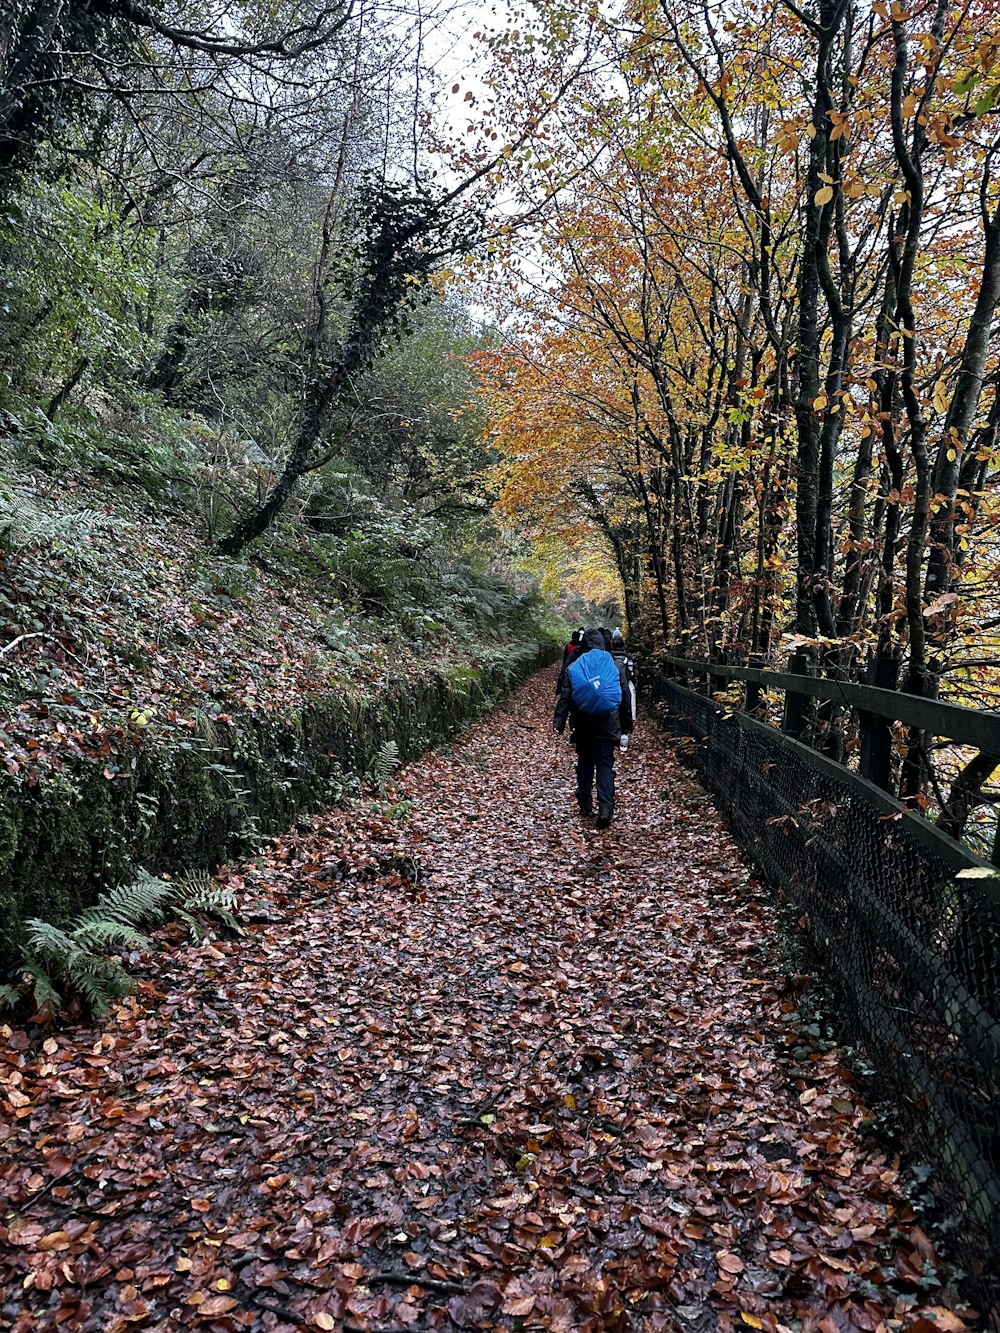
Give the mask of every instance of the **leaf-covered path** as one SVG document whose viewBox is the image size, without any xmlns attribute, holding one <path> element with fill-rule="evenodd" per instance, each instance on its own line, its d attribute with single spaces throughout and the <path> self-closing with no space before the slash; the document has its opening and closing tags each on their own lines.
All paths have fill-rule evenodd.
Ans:
<svg viewBox="0 0 1000 1333">
<path fill-rule="evenodd" d="M 772 1330 L 957 1329 L 965 1326 L 935 1287 L 940 1264 L 901 1196 L 898 1169 L 859 1132 L 863 1114 L 839 1057 L 798 1030 L 794 993 L 786 993 L 769 907 L 709 804 L 647 724 L 619 769 L 619 820 L 602 835 L 572 813 L 572 751 L 551 737 L 552 676 L 545 672 L 449 750 L 432 753 L 400 776 L 414 809 L 407 822 L 382 803 L 331 813 L 242 869 L 247 935 L 196 948 L 167 935 L 138 990 L 101 1029 L 1 1034 L 0 1328 L 17 1330 L 234 1329 Z"/>
</svg>

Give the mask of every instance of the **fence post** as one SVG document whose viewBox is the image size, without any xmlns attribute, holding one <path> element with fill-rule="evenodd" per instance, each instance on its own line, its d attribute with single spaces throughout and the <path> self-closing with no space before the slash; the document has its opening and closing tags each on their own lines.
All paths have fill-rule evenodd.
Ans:
<svg viewBox="0 0 1000 1333">
<path fill-rule="evenodd" d="M 795 739 L 803 732 L 807 696 L 786 690 L 782 727 L 782 731 Z M 809 657 L 804 651 L 797 651 L 790 655 L 788 663 L 788 673 L 796 675 L 808 676 Z"/>
<path fill-rule="evenodd" d="M 859 768 L 861 776 L 887 791 L 893 791 L 892 772 L 892 721 L 888 719 L 859 709 L 859 719 L 861 743 Z M 893 658 L 882 656 L 871 659 L 866 668 L 866 683 L 879 688 L 896 689 L 899 662 Z"/>
<path fill-rule="evenodd" d="M 745 688 L 744 711 L 753 718 L 757 716 L 761 708 L 762 687 L 758 682 L 748 681 Z M 759 668 L 763 662 L 760 654 L 751 654 L 748 660 L 748 665 L 752 668 Z"/>
</svg>

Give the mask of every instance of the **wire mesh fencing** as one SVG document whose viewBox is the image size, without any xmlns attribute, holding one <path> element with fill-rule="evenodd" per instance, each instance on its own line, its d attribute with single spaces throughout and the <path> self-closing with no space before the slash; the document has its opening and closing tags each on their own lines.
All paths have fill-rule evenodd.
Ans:
<svg viewBox="0 0 1000 1333">
<path fill-rule="evenodd" d="M 830 971 L 848 1036 L 866 1050 L 880 1093 L 895 1104 L 911 1150 L 922 1153 L 932 1168 L 932 1185 L 953 1220 L 956 1257 L 968 1273 L 980 1309 L 1000 1308 L 1000 881 L 989 867 L 882 791 L 830 759 L 742 714 L 726 714 L 711 700 L 656 675 L 645 682 L 644 693 L 665 729 L 694 741 L 689 754 L 743 849 L 767 880 L 795 909 Z"/>
</svg>

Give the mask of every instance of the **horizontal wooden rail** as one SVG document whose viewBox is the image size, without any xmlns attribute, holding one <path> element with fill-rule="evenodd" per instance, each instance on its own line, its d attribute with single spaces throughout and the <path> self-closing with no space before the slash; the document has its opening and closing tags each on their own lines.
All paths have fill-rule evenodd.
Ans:
<svg viewBox="0 0 1000 1333">
<path fill-rule="evenodd" d="M 655 660 L 681 670 L 752 683 L 763 689 L 775 689 L 834 702 L 924 731 L 933 736 L 972 746 L 985 753 L 1000 755 L 1000 714 L 946 703 L 876 686 L 756 668 L 729 666 L 671 656 L 658 656 Z"/>
<path fill-rule="evenodd" d="M 766 737 L 767 744 L 779 747 L 810 768 L 851 791 L 885 818 L 897 822 L 908 835 L 924 845 L 955 872 L 976 867 L 991 871 L 997 867 L 979 856 L 887 792 L 840 763 L 766 724 L 741 713 L 733 713 L 730 720 L 744 729 Z M 974 890 L 995 901 L 1000 902 L 1000 876 L 975 881 Z M 689 690 L 674 684 L 674 688 L 681 699 L 696 701 L 703 707 L 711 703 L 720 719 L 725 711 L 720 706 Z"/>
</svg>

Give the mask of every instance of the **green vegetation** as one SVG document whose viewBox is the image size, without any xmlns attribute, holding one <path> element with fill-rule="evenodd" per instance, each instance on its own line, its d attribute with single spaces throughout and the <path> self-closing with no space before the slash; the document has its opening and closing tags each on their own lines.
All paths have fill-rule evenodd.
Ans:
<svg viewBox="0 0 1000 1333">
<path fill-rule="evenodd" d="M 51 1010 L 82 1007 L 95 1016 L 103 1013 L 114 999 L 123 997 L 130 990 L 130 979 L 118 953 L 122 948 L 143 949 L 150 943 L 138 928 L 159 925 L 168 915 L 183 922 L 196 943 L 206 938 L 201 918 L 212 917 L 230 930 L 239 930 L 234 892 L 230 887 L 214 885 L 206 872 L 188 872 L 176 884 L 141 871 L 137 880 L 101 894 L 95 904 L 82 912 L 64 928 L 34 917 L 25 922 L 26 942 L 21 968 L 24 982 L 29 983 L 36 1007 Z M 0 1010 L 16 1005 L 25 991 L 6 985 L 0 988 Z"/>
<path fill-rule="evenodd" d="M 63 927 L 107 889 L 132 879 L 141 865 L 174 872 L 210 866 L 350 792 L 362 773 L 384 787 L 394 763 L 453 733 L 545 655 L 540 604 L 454 553 L 458 540 L 472 545 L 471 526 L 420 515 L 402 499 L 390 504 L 358 469 L 332 463 L 250 558 L 232 559 L 213 553 L 196 495 L 198 469 L 189 466 L 190 488 L 154 487 L 154 469 L 147 457 L 144 476 L 133 475 L 134 454 L 110 481 L 108 462 L 60 437 L 58 455 L 29 469 L 16 446 L 5 455 L 0 544 L 0 695 L 4 718 L 0 797 L 0 963 L 10 969 L 24 950 L 26 920 L 37 917 Z M 174 451 L 170 477 L 182 477 L 190 436 Z M 336 514 L 349 503 L 350 524 Z"/>
<path fill-rule="evenodd" d="M 122 947 L 143 948 L 148 942 L 137 927 L 160 922 L 177 887 L 145 875 L 133 885 L 124 885 L 100 896 L 96 904 L 82 912 L 65 930 L 40 919 L 28 920 L 25 971 L 32 978 L 35 1003 L 40 1007 L 60 1008 L 66 994 L 75 993 L 95 1013 L 103 1012 L 111 1001 L 128 993 L 128 975 L 113 951 Z"/>
<path fill-rule="evenodd" d="M 491 515 L 493 457 L 470 410 L 465 356 L 488 341 L 460 307 L 437 297 L 411 313 L 409 327 L 379 341 L 323 428 L 323 453 L 261 535 L 232 554 L 222 550 L 228 534 L 267 497 L 284 465 L 284 442 L 304 410 L 301 375 L 317 352 L 306 321 L 294 329 L 286 317 L 310 297 L 294 280 L 292 252 L 269 252 L 263 212 L 241 231 L 242 260 L 266 285 L 220 278 L 222 238 L 211 235 L 212 211 L 181 234 L 143 224 L 91 167 L 54 181 L 48 171 L 24 180 L 0 229 L 0 276 L 9 317 L 0 334 L 0 972 L 12 975 L 28 950 L 43 977 L 55 958 L 78 958 L 73 925 L 100 894 L 134 881 L 140 866 L 175 873 L 213 866 L 340 797 L 369 769 L 384 788 L 392 764 L 451 734 L 545 655 L 546 612 L 528 582 L 515 591 Z M 70 987 L 95 1004 L 117 975 L 102 963 L 91 968 L 93 995 L 70 976 Z M 346 326 L 347 297 L 329 296 L 326 315 L 331 349 Z M 345 233 L 336 281 L 349 288 L 358 242 Z M 211 299 L 192 296 L 192 280 L 208 274 Z M 49 947 L 26 924 L 50 922 Z"/>
<path fill-rule="evenodd" d="M 479 243 L 487 195 L 486 158 L 460 163 L 444 188 L 430 154 L 442 145 L 428 119 L 414 125 L 415 88 L 425 95 L 420 15 L 317 3 L 196 10 L 181 1 L 141 11 L 113 0 L 93 14 L 39 0 L 18 0 L 0 38 L 0 980 L 27 957 L 43 979 L 126 936 L 83 915 L 144 868 L 175 875 L 206 870 L 351 791 L 366 772 L 383 792 L 395 763 L 452 734 L 546 654 L 546 611 L 492 519 L 497 461 L 473 402 L 468 358 L 497 342 L 439 282 L 440 273 Z M 113 960 L 68 981 L 92 1006 L 117 984 Z"/>
</svg>

